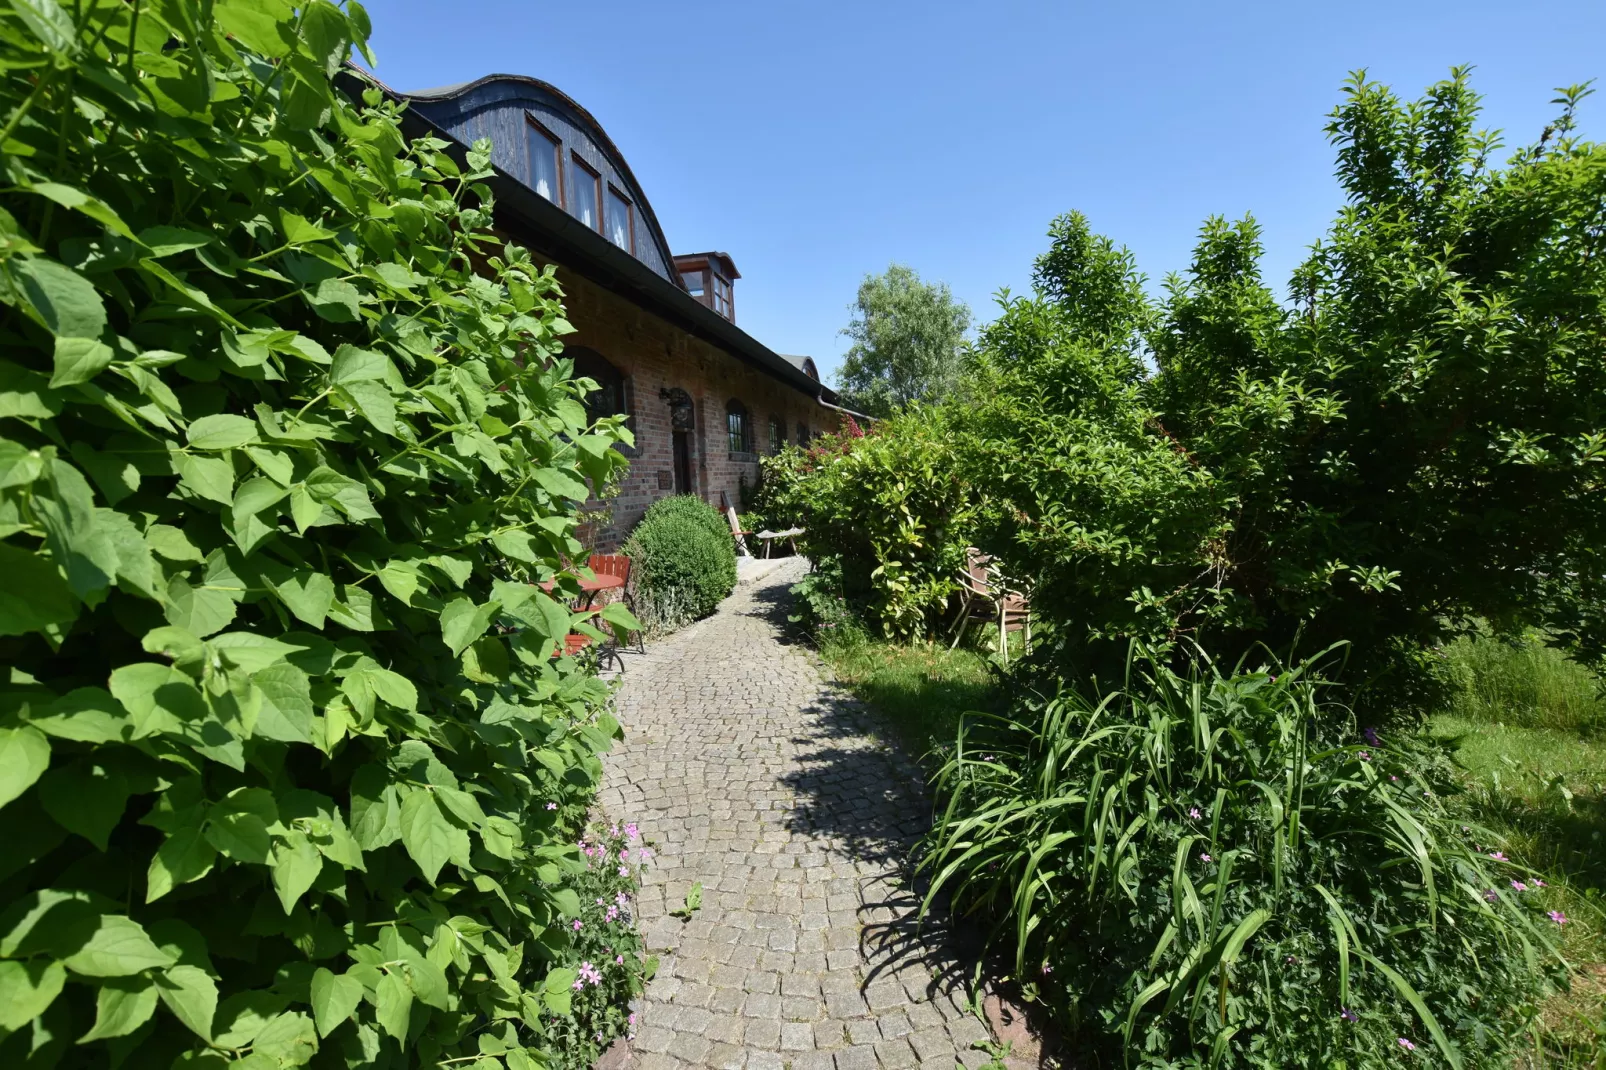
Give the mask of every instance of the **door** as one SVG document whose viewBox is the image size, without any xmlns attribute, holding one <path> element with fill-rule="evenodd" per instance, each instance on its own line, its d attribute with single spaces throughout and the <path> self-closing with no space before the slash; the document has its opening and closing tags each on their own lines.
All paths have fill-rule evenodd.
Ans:
<svg viewBox="0 0 1606 1070">
<path fill-rule="evenodd" d="M 673 457 L 674 489 L 677 494 L 692 493 L 690 432 L 683 430 L 673 430 Z"/>
</svg>

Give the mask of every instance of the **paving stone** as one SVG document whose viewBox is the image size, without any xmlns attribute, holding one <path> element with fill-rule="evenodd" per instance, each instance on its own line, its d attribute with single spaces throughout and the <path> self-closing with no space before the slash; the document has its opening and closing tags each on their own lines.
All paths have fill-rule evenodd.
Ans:
<svg viewBox="0 0 1606 1070">
<path fill-rule="evenodd" d="M 663 960 L 643 1002 L 630 1070 L 913 1070 L 917 1063 L 954 1070 L 955 1048 L 987 1037 L 985 1028 L 950 991 L 924 1003 L 931 977 L 964 968 L 930 925 L 915 935 L 916 900 L 904 881 L 903 865 L 930 809 L 916 765 L 876 739 L 874 715 L 822 677 L 817 660 L 803 647 L 783 641 L 789 587 L 804 575 L 808 562 L 788 558 L 759 579 L 745 579 L 714 615 L 649 646 L 646 654 L 624 653 L 627 671 L 613 701 L 625 738 L 607 757 L 599 809 L 614 821 L 636 820 L 657 853 L 631 912 L 649 945 Z M 704 888 L 703 906 L 689 921 L 669 916 L 698 881 Z"/>
</svg>

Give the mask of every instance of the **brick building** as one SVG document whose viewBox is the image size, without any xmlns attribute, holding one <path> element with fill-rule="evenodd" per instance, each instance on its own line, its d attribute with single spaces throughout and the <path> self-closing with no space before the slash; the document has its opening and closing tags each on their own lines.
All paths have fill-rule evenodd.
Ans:
<svg viewBox="0 0 1606 1070">
<path fill-rule="evenodd" d="M 843 412 L 809 358 L 778 355 L 736 326 L 736 281 L 741 277 L 729 253 L 673 254 L 645 194 L 616 146 L 586 110 L 549 84 L 523 76 L 493 75 L 470 83 L 395 96 L 407 102 L 406 129 L 411 137 L 427 133 L 465 146 L 484 136 L 492 139 L 496 229 L 556 268 L 574 333 L 563 341 L 578 370 L 603 386 L 589 401 L 594 415 L 628 414 L 636 439 L 628 474 L 615 497 L 588 505 L 598 518 L 590 531 L 598 549 L 615 548 L 654 500 L 678 492 L 695 493 L 715 506 L 740 505 L 741 488 L 757 482 L 760 455 L 838 428 Z"/>
</svg>

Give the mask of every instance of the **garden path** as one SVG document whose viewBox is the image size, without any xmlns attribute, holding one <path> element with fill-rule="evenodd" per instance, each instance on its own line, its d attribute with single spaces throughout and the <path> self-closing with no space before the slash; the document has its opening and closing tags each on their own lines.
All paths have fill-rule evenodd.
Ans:
<svg viewBox="0 0 1606 1070">
<path fill-rule="evenodd" d="M 716 614 L 628 658 L 617 708 L 626 739 L 610 757 L 601 805 L 611 818 L 636 821 L 657 852 L 640 897 L 640 922 L 650 950 L 662 957 L 631 1046 L 632 1067 L 650 1070 L 703 1066 L 727 1070 L 954 1070 L 955 1059 L 973 1068 L 986 1063 L 987 1028 L 967 1008 L 962 981 L 969 968 L 950 950 L 940 926 L 915 927 L 917 900 L 900 879 L 907 848 L 927 824 L 929 809 L 915 765 L 873 736 L 871 717 L 857 702 L 824 680 L 811 652 L 786 641 L 787 591 L 807 566 L 794 558 L 740 584 Z M 671 915 L 698 881 L 703 887 L 701 907 L 687 920 Z"/>
</svg>

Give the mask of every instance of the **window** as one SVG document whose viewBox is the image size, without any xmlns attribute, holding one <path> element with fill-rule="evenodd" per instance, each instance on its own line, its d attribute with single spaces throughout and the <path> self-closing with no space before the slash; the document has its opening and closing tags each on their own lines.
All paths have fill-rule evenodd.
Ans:
<svg viewBox="0 0 1606 1070">
<path fill-rule="evenodd" d="M 607 192 L 606 235 L 613 244 L 628 252 L 634 253 L 634 225 L 632 203 L 610 184 Z"/>
<path fill-rule="evenodd" d="M 733 319 L 733 311 L 732 290 L 731 283 L 716 273 L 712 273 L 713 299 L 712 306 L 716 312 L 728 319 Z"/>
<path fill-rule="evenodd" d="M 597 172 L 591 168 L 576 154 L 571 154 L 572 165 L 570 169 L 573 194 L 570 206 L 572 212 L 582 223 L 601 232 L 600 203 L 600 178 Z"/>
<path fill-rule="evenodd" d="M 728 448 L 731 453 L 751 452 L 750 431 L 747 420 L 747 410 L 741 402 L 733 399 L 727 405 Z"/>
<path fill-rule="evenodd" d="M 530 126 L 529 147 L 530 185 L 538 194 L 556 204 L 562 205 L 561 191 L 560 146 L 558 140 L 532 117 L 527 117 Z"/>
<path fill-rule="evenodd" d="M 623 373 L 598 353 L 586 347 L 569 347 L 565 354 L 574 360 L 574 376 L 590 378 L 598 384 L 599 389 L 588 394 L 584 400 L 588 418 L 592 421 L 608 416 L 628 414 L 625 392 L 625 379 Z"/>
<path fill-rule="evenodd" d="M 705 292 L 705 273 L 700 271 L 693 272 L 681 272 L 681 278 L 689 293 L 696 298 L 702 298 Z"/>
<path fill-rule="evenodd" d="M 779 454 L 785 444 L 785 432 L 783 423 L 778 419 L 772 417 L 769 422 L 769 450 L 771 454 Z"/>
<path fill-rule="evenodd" d="M 809 442 L 809 434 L 807 426 L 804 423 L 800 422 L 796 424 L 796 442 L 799 447 L 807 447 Z"/>
</svg>

